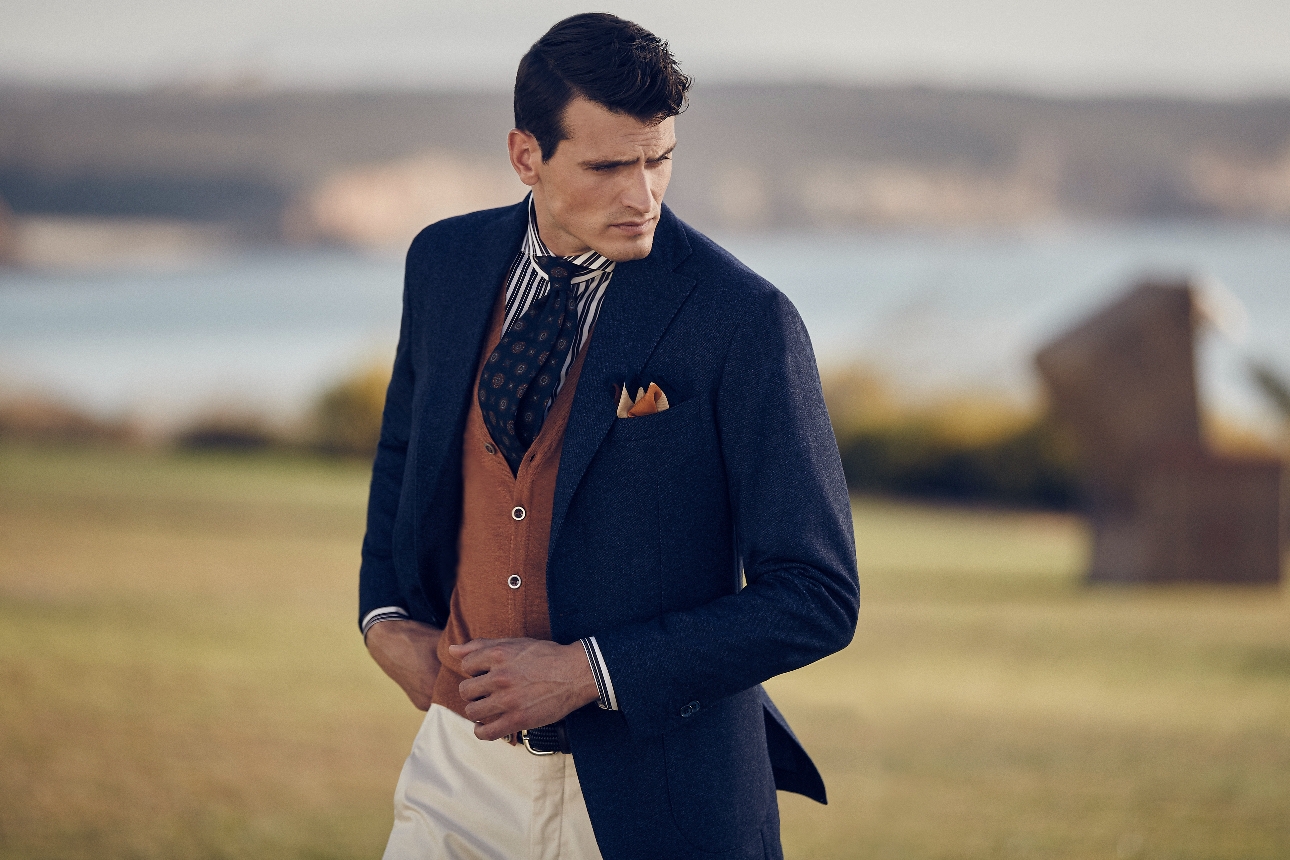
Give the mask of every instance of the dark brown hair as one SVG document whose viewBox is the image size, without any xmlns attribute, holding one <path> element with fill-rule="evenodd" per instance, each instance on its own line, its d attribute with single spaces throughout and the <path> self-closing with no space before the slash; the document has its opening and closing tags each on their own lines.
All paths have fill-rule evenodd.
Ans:
<svg viewBox="0 0 1290 860">
<path fill-rule="evenodd" d="M 562 121 L 566 106 L 578 95 L 617 113 L 629 115 L 644 123 L 654 123 L 683 112 L 691 78 L 682 73 L 666 42 L 636 24 L 606 13 L 583 13 L 558 22 L 532 46 L 519 63 L 514 93 L 515 127 L 536 137 L 544 161 L 549 161 L 561 141 L 569 137 Z"/>
</svg>

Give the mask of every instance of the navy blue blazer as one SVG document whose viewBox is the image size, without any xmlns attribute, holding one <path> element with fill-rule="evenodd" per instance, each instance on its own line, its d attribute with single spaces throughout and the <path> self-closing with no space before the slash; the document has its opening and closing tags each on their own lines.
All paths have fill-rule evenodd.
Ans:
<svg viewBox="0 0 1290 860">
<path fill-rule="evenodd" d="M 568 717 L 569 739 L 597 840 L 605 858 L 780 857 L 776 787 L 826 801 L 819 773 L 763 690 L 760 682 L 840 650 L 853 638 L 858 608 L 858 579 L 849 499 L 808 336 L 794 307 L 780 292 L 664 207 L 649 257 L 616 265 L 574 394 L 555 490 L 546 579 L 552 636 L 563 644 L 594 634 L 609 667 L 620 711 L 585 706 Z M 521 204 L 440 221 L 420 232 L 408 251 L 401 331 L 373 474 L 360 580 L 360 618 L 376 607 L 403 605 L 414 619 L 443 627 L 454 582 L 461 506 L 461 439 L 491 310 L 526 229 L 526 207 Z M 616 420 L 615 383 L 646 387 L 654 381 L 665 391 L 672 408 L 654 415 Z"/>
</svg>

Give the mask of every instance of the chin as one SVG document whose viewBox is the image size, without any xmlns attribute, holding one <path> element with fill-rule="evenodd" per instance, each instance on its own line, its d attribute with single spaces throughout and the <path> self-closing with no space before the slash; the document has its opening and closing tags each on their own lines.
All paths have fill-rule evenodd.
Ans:
<svg viewBox="0 0 1290 860">
<path fill-rule="evenodd" d="M 615 242 L 612 246 L 601 249 L 596 249 L 600 254 L 610 260 L 617 262 L 624 262 L 641 259 L 648 257 L 652 249 L 654 236 L 652 232 L 646 236 L 637 237 L 632 240 Z"/>
</svg>

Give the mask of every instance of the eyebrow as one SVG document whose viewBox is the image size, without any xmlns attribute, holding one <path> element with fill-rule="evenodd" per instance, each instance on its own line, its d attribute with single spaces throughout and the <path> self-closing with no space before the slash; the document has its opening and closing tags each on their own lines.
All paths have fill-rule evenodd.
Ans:
<svg viewBox="0 0 1290 860">
<path fill-rule="evenodd" d="M 608 169 L 637 163 L 638 159 L 634 159 L 594 161 L 586 161 L 581 163 L 582 167 L 593 169 Z M 655 158 L 647 159 L 647 163 L 662 161 L 676 149 L 675 142 L 672 146 Z"/>
</svg>

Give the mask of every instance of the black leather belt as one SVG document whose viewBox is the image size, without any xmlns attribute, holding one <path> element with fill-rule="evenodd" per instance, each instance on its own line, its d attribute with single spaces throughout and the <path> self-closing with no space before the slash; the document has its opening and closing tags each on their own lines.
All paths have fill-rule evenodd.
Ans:
<svg viewBox="0 0 1290 860">
<path fill-rule="evenodd" d="M 556 752 L 571 753 L 565 724 L 562 720 L 555 723 L 531 729 L 523 730 L 519 733 L 520 741 L 529 752 L 535 755 L 549 755 Z"/>
</svg>

